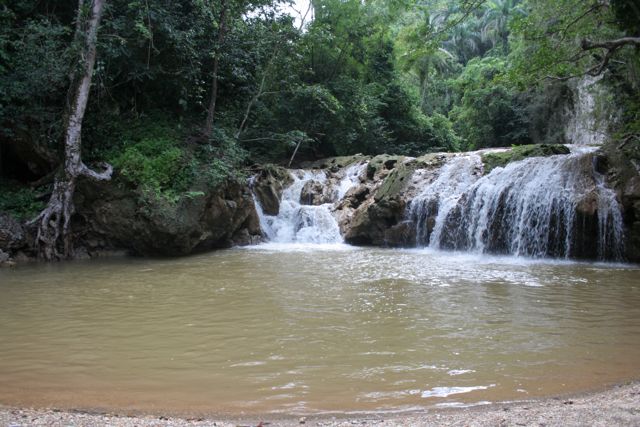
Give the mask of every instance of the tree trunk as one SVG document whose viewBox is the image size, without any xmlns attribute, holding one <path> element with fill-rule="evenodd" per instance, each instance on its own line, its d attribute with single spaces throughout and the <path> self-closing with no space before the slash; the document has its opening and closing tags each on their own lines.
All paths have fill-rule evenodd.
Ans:
<svg viewBox="0 0 640 427">
<path fill-rule="evenodd" d="M 218 89 L 218 78 L 219 60 L 222 43 L 224 42 L 226 27 L 226 19 L 227 13 L 226 0 L 221 0 L 221 10 L 219 20 L 219 27 L 216 50 L 214 59 L 213 68 L 212 86 L 211 91 L 209 107 L 207 112 L 207 116 L 204 129 L 204 133 L 205 137 L 209 138 L 213 129 L 214 118 L 216 106 Z"/>
<path fill-rule="evenodd" d="M 247 106 L 245 113 L 238 129 L 235 135 L 235 139 L 239 139 L 245 129 L 252 109 L 259 99 L 264 95 L 265 83 L 272 65 L 274 64 L 278 57 L 281 45 L 280 44 L 276 44 L 272 55 L 263 72 L 257 93 L 252 97 Z M 310 1 L 306 13 L 301 17 L 301 21 L 298 29 L 299 33 L 303 29 L 307 17 L 312 8 L 312 4 Z"/>
<path fill-rule="evenodd" d="M 81 137 L 82 123 L 90 92 L 91 83 L 96 57 L 96 41 L 98 28 L 104 7 L 105 0 L 93 0 L 90 15 L 86 20 L 83 16 L 83 1 L 79 0 L 79 6 L 76 38 L 82 41 L 81 57 L 82 61 L 81 70 L 77 73 L 77 77 L 72 80 L 70 92 L 72 99 L 70 103 L 66 126 L 64 151 L 65 155 L 63 171 L 56 177 L 52 194 L 47 206 L 31 223 L 38 225 L 37 235 L 35 243 L 39 256 L 49 260 L 72 256 L 72 244 L 70 230 L 71 218 L 75 210 L 73 200 L 77 178 L 81 176 L 85 176 L 98 180 L 110 180 L 112 171 L 112 166 L 103 163 L 104 172 L 96 172 L 90 169 L 81 161 Z"/>
</svg>

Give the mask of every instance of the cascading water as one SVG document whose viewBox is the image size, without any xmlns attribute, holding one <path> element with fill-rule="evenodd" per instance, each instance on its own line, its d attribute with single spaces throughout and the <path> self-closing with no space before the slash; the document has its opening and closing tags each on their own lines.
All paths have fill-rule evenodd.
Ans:
<svg viewBox="0 0 640 427">
<path fill-rule="evenodd" d="M 302 205 L 300 199 L 302 191 L 306 183 L 312 180 L 322 183 L 326 183 L 326 175 L 322 172 L 315 172 L 299 170 L 291 172 L 293 183 L 283 193 L 278 216 L 265 216 L 256 200 L 256 206 L 265 237 L 271 242 L 284 243 L 341 243 L 342 239 L 337 222 L 333 217 L 327 205 L 314 206 Z"/>
<path fill-rule="evenodd" d="M 347 192 L 352 188 L 356 186 L 360 183 L 360 177 L 362 173 L 367 166 L 366 162 L 361 163 L 357 163 L 350 166 L 346 169 L 343 179 L 339 183 L 337 189 L 337 201 L 343 199 Z"/>
<path fill-rule="evenodd" d="M 567 140 L 572 144 L 585 145 L 601 145 L 607 140 L 608 136 L 607 122 L 614 121 L 614 117 L 598 117 L 597 100 L 605 96 L 606 91 L 599 83 L 603 76 L 586 76 L 577 81 L 573 89 L 574 97 L 573 105 L 569 112 L 569 119 L 567 122 L 565 132 Z"/>
<path fill-rule="evenodd" d="M 429 246 L 432 236 L 434 241 L 439 241 L 444 221 L 450 212 L 457 204 L 462 195 L 482 174 L 482 163 L 480 155 L 471 152 L 471 154 L 455 156 L 442 167 L 437 177 L 418 194 L 411 203 L 409 210 L 409 216 L 416 224 L 416 240 L 419 245 Z"/>
<path fill-rule="evenodd" d="M 509 164 L 503 168 L 497 168 L 483 178 L 476 172 L 481 158 L 475 153 L 451 158 L 432 182 L 412 201 L 408 213 L 409 219 L 416 223 L 417 244 L 434 248 L 543 257 L 621 259 L 623 251 L 623 231 L 621 211 L 613 191 L 604 186 L 604 178 L 596 172 L 593 163 L 594 148 L 573 148 L 571 154 L 539 158 L 531 158 Z"/>
<path fill-rule="evenodd" d="M 262 229 L 268 241 L 278 243 L 312 243 L 316 244 L 343 243 L 338 224 L 331 211 L 332 206 L 341 200 L 349 190 L 359 183 L 359 175 L 367 165 L 358 163 L 345 169 L 343 178 L 333 187 L 328 179 L 324 171 L 318 171 L 296 170 L 291 172 L 293 183 L 283 191 L 282 198 L 278 215 L 274 216 L 265 215 L 254 194 L 254 200 Z M 301 204 L 301 197 L 305 185 L 313 181 L 329 189 L 330 202 L 315 206 Z"/>
</svg>

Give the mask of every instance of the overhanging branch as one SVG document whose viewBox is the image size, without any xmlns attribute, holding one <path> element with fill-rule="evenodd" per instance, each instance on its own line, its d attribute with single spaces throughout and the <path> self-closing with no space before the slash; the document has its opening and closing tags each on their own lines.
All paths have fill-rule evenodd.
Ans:
<svg viewBox="0 0 640 427">
<path fill-rule="evenodd" d="M 600 63 L 590 69 L 585 73 L 593 76 L 597 76 L 603 72 L 609 63 L 614 53 L 626 46 L 633 46 L 640 47 L 640 37 L 625 37 L 617 39 L 595 42 L 584 38 L 581 43 L 581 47 L 583 51 L 589 51 L 598 49 L 602 49 L 605 51 L 604 56 Z"/>
</svg>

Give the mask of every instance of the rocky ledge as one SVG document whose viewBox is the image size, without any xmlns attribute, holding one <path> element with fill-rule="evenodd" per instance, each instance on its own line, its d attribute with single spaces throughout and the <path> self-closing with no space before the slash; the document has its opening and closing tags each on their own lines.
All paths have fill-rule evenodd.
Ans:
<svg viewBox="0 0 640 427">
<path fill-rule="evenodd" d="M 203 186 L 174 202 L 148 196 L 139 190 L 127 187 L 117 181 L 106 183 L 82 182 L 78 188 L 76 201 L 77 213 L 73 227 L 77 258 L 100 256 L 109 251 L 121 250 L 140 255 L 179 256 L 201 251 L 260 242 L 263 238 L 254 199 L 258 201 L 265 215 L 277 215 L 283 192 L 293 181 L 289 170 L 270 164 L 261 168 L 247 184 L 227 183 L 213 189 Z M 331 208 L 346 242 L 355 245 L 390 246 L 415 246 L 418 240 L 416 223 L 406 212 L 412 201 L 426 184 L 434 180 L 445 163 L 457 154 L 435 153 L 416 158 L 386 155 L 337 157 L 304 164 L 305 169 L 324 171 L 325 181 L 308 181 L 302 190 L 300 204 L 313 205 L 333 203 Z M 621 146 L 611 143 L 585 161 L 581 168 L 597 170 L 615 192 L 623 211 L 626 261 L 640 262 L 640 148 L 637 143 Z M 13 262 L 27 259 L 34 255 L 32 230 L 6 214 L 0 213 L 0 265 L 11 266 Z M 471 173 L 478 176 L 486 175 L 491 170 L 527 157 L 567 154 L 567 147 L 546 145 L 520 147 L 480 153 L 482 160 Z M 577 226 L 584 237 L 598 232 L 598 203 L 594 193 L 588 193 L 577 205 Z M 596 258 L 597 250 L 590 238 L 576 240 L 576 258 Z M 432 231 L 438 210 L 436 205 L 428 218 L 423 218 L 427 234 Z M 349 190 L 338 199 L 338 187 L 349 173 L 351 182 Z"/>
</svg>

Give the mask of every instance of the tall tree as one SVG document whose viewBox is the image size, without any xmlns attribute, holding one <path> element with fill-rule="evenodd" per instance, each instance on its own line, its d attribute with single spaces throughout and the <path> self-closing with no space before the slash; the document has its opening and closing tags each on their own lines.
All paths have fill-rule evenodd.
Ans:
<svg viewBox="0 0 640 427">
<path fill-rule="evenodd" d="M 486 3 L 484 12 L 482 18 L 482 35 L 484 40 L 490 41 L 493 46 L 500 44 L 504 55 L 509 54 L 509 25 L 514 15 L 524 15 L 523 11 L 519 6 L 520 0 L 491 0 Z"/>
<path fill-rule="evenodd" d="M 226 32 L 228 11 L 227 0 L 221 0 L 220 5 L 220 9 L 218 21 L 218 27 L 217 42 L 214 50 L 214 54 L 212 70 L 212 78 L 210 98 L 204 130 L 204 135 L 209 138 L 213 129 L 214 119 L 218 94 L 219 72 L 219 65 L 221 52 L 225 37 Z"/>
<path fill-rule="evenodd" d="M 640 16 L 632 12 L 638 9 L 637 0 L 558 0 L 553 2 L 529 0 L 527 4 L 530 13 L 516 22 L 515 27 L 521 37 L 519 51 L 514 58 L 516 72 L 514 76 L 527 80 L 555 79 L 566 80 L 587 75 L 598 76 L 615 64 L 626 65 L 624 58 L 640 48 Z"/>
<path fill-rule="evenodd" d="M 47 260 L 57 259 L 70 256 L 72 251 L 70 235 L 71 218 L 75 210 L 73 200 L 77 179 L 82 176 L 97 180 L 110 180 L 113 168 L 104 162 L 101 166 L 104 170 L 98 173 L 86 166 L 81 159 L 81 137 L 83 120 L 90 92 L 92 77 L 96 59 L 96 46 L 98 29 L 106 0 L 92 0 L 90 4 L 82 0 L 78 0 L 78 6 L 75 37 L 74 42 L 79 46 L 79 56 L 78 67 L 72 74 L 71 83 L 69 92 L 70 98 L 66 123 L 64 146 L 64 166 L 55 179 L 53 191 L 47 206 L 32 223 L 38 225 L 36 243 L 39 254 Z"/>
</svg>

